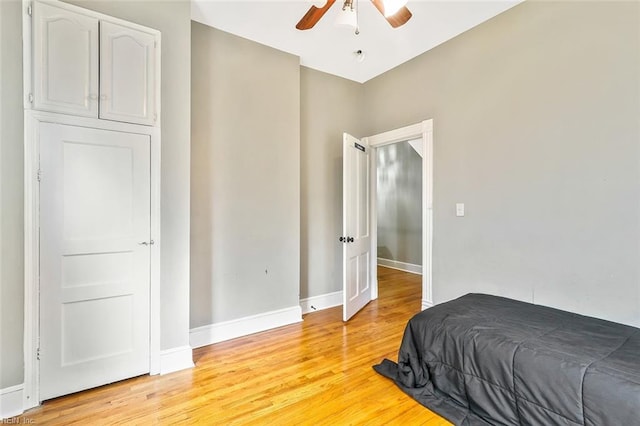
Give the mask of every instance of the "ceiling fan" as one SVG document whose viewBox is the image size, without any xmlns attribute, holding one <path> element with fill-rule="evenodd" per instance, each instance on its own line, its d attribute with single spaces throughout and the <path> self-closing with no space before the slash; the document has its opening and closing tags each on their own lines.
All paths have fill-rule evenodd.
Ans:
<svg viewBox="0 0 640 426">
<path fill-rule="evenodd" d="M 411 12 L 405 6 L 407 0 L 370 0 L 374 5 L 390 24 L 394 28 L 404 25 L 412 16 Z M 312 5 L 295 27 L 299 30 L 307 30 L 312 28 L 322 17 L 335 2 L 337 0 L 327 0 L 323 7 L 319 7 Z M 353 11 L 353 0 L 344 0 L 343 11 L 348 10 Z"/>
</svg>

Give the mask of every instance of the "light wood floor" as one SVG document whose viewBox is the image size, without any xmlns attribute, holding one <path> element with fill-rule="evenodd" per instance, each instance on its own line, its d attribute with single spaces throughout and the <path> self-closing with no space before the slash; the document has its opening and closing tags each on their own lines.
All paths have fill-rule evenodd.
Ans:
<svg viewBox="0 0 640 426">
<path fill-rule="evenodd" d="M 402 392 L 389 380 L 375 373 L 371 366 L 386 358 L 397 360 L 397 353 L 406 321 L 420 310 L 421 288 L 419 276 L 379 267 L 379 299 L 370 303 L 347 324 L 341 321 L 341 307 L 307 314 L 301 323 L 194 350 L 195 368 L 162 376 L 144 376 L 48 401 L 15 420 L 21 423 L 56 425 L 85 424 L 168 424 L 191 423 L 211 425 L 429 425 L 451 425 L 447 421 L 426 409 Z"/>
</svg>

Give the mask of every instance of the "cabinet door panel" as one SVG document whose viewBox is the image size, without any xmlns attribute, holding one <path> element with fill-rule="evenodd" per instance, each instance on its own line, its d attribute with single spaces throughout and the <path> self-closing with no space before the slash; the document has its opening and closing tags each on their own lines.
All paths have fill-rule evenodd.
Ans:
<svg viewBox="0 0 640 426">
<path fill-rule="evenodd" d="M 156 35 L 122 25 L 106 21 L 101 21 L 100 34 L 101 59 L 100 66 L 101 79 L 100 84 L 100 118 L 118 121 L 151 125 L 155 124 L 156 118 L 155 90 L 156 84 Z"/>
<path fill-rule="evenodd" d="M 48 3 L 34 2 L 34 109 L 45 110 L 83 116 L 98 117 L 98 19 Z"/>
</svg>

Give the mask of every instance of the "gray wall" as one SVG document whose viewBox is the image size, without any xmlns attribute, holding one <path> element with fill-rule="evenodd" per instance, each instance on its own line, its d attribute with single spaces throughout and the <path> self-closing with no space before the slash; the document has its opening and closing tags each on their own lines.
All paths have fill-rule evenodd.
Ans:
<svg viewBox="0 0 640 426">
<path fill-rule="evenodd" d="M 17 1 L 0 0 L 0 210 L 1 259 L 0 278 L 0 389 L 23 383 L 23 314 L 24 293 L 23 218 L 23 125 L 22 86 L 21 3 Z"/>
<path fill-rule="evenodd" d="M 161 345 L 163 349 L 189 345 L 189 233 L 190 105 L 190 3 L 186 1 L 134 1 L 120 2 L 98 1 L 73 1 L 78 5 L 160 30 L 162 34 L 162 199 L 162 220 Z M 22 31 L 20 2 L 0 0 L 2 75 L 1 163 L 2 207 L 2 275 L 0 307 L 0 389 L 23 383 L 23 242 L 23 156 L 21 47 Z"/>
<path fill-rule="evenodd" d="M 377 162 L 377 240 L 378 258 L 418 265 L 422 265 L 422 158 L 407 141 L 381 147 L 376 150 Z"/>
<path fill-rule="evenodd" d="M 192 115 L 191 290 L 191 328 L 299 305 L 300 249 L 300 58 L 194 22 L 192 26 Z"/>
<path fill-rule="evenodd" d="M 301 261 L 300 298 L 305 298 L 342 290 L 342 244 L 337 240 L 342 233 L 342 133 L 346 131 L 357 137 L 362 136 L 361 104 L 363 91 L 363 85 L 348 80 L 304 67 L 302 67 L 300 80 L 301 112 L 301 164 Z"/>
<path fill-rule="evenodd" d="M 472 291 L 498 294 L 628 323 L 640 324 L 640 2 L 526 2 L 365 84 L 365 112 L 368 117 L 367 135 L 434 118 L 434 236 L 433 289 L 435 302 L 442 302 Z M 455 202 L 466 202 L 466 217 L 455 217 Z"/>
</svg>

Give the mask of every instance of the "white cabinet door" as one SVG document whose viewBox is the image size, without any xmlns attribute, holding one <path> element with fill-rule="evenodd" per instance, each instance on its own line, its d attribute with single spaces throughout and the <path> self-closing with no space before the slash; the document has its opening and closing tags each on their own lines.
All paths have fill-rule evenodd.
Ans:
<svg viewBox="0 0 640 426">
<path fill-rule="evenodd" d="M 34 50 L 33 55 L 34 109 L 58 112 L 74 115 L 93 117 L 98 117 L 98 19 L 75 11 L 66 10 L 64 4 L 36 2 L 33 6 L 33 20 Z"/>
<path fill-rule="evenodd" d="M 140 124 L 153 125 L 156 119 L 156 101 L 155 97 L 157 61 L 156 47 L 157 37 L 154 33 L 102 20 L 100 24 L 100 48 L 101 52 L 100 67 L 100 118 Z"/>
<path fill-rule="evenodd" d="M 42 172 L 40 191 L 40 397 L 44 400 L 149 372 L 150 235 L 150 136 L 55 124 L 43 123 L 40 127 L 40 167 Z"/>
</svg>

